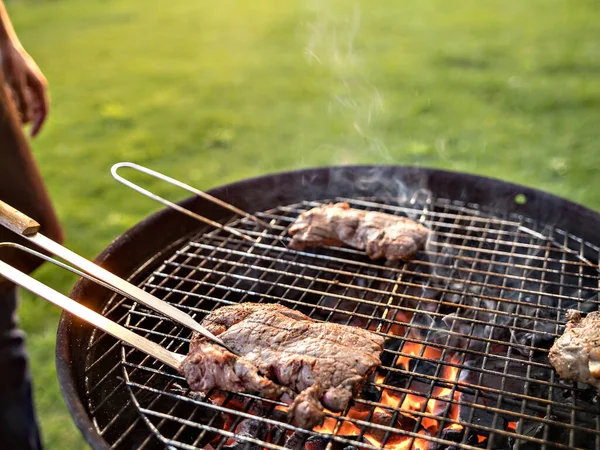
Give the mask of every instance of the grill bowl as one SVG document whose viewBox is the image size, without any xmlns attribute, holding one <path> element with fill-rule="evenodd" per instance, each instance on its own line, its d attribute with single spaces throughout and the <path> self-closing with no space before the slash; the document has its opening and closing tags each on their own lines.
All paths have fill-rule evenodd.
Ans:
<svg viewBox="0 0 600 450">
<path fill-rule="evenodd" d="M 464 174 L 408 167 L 382 166 L 363 166 L 314 169 L 272 175 L 243 181 L 211 190 L 211 194 L 250 212 L 260 212 L 283 206 L 339 198 L 351 199 L 375 197 L 388 200 L 392 204 L 422 188 L 430 190 L 434 199 L 445 199 L 471 211 L 479 211 L 484 217 L 490 210 L 498 221 L 522 221 L 530 229 L 560 239 L 559 244 L 580 253 L 576 256 L 597 264 L 598 248 L 594 245 L 600 242 L 600 216 L 595 212 L 549 194 L 505 182 Z M 130 373 L 123 365 L 108 361 L 103 352 L 115 343 L 107 339 L 93 352 L 89 351 L 90 342 L 98 338 L 92 327 L 67 314 L 63 314 L 58 330 L 56 360 L 61 389 L 76 423 L 93 448 L 124 448 L 132 442 L 144 448 L 165 448 L 165 443 L 156 438 L 151 422 L 140 420 L 139 409 L 123 408 L 116 398 L 127 399 L 136 397 L 125 381 Z M 194 235 L 205 230 L 199 223 L 171 210 L 162 210 L 131 229 L 113 242 L 96 260 L 106 268 L 137 283 L 142 283 Z M 92 308 L 109 316 L 120 312 L 111 309 L 110 293 L 86 280 L 80 280 L 73 290 L 72 297 Z M 107 397 L 116 389 L 118 393 L 105 403 L 106 411 L 89 401 L 90 367 L 104 367 L 99 395 Z M 184 200 L 183 205 L 212 219 L 224 222 L 232 218 L 229 213 L 200 198 Z M 100 434 L 100 428 L 113 419 L 120 424 L 111 431 Z M 595 432 L 596 444 L 600 433 L 596 424 Z M 402 180 L 401 184 L 389 180 Z M 99 409 L 92 415 L 91 409 Z"/>
</svg>

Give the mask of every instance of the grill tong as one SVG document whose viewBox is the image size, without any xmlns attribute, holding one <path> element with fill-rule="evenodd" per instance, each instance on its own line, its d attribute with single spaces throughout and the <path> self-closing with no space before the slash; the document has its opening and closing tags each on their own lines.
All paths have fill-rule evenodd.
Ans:
<svg viewBox="0 0 600 450">
<path fill-rule="evenodd" d="M 103 268 L 39 233 L 40 225 L 33 219 L 0 200 L 0 224 L 50 253 L 64 260 L 107 287 L 122 295 L 143 305 L 198 333 L 220 345 L 235 354 L 223 341 L 198 323 L 195 319 L 173 306 L 115 275 Z M 1 260 L 2 275 L 31 291 L 30 286 L 36 289 L 35 293 L 62 307 L 68 303 L 64 300 L 74 301 L 31 278 Z M 53 299 L 60 300 L 57 304 Z M 51 298 L 44 295 L 48 294 Z"/>
</svg>

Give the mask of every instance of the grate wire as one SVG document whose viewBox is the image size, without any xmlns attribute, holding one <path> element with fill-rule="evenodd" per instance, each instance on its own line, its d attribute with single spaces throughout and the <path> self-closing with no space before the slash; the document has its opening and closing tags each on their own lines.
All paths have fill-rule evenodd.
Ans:
<svg viewBox="0 0 600 450">
<path fill-rule="evenodd" d="M 547 360 L 548 346 L 563 332 L 565 311 L 573 307 L 588 312 L 598 309 L 598 271 L 589 254 L 599 255 L 598 247 L 573 235 L 525 217 L 506 216 L 478 205 L 436 198 L 427 209 L 412 204 L 390 205 L 373 198 L 352 199 L 340 198 L 332 200 L 349 202 L 353 207 L 424 218 L 432 234 L 425 250 L 414 260 L 396 267 L 368 260 L 361 252 L 346 247 L 299 251 L 281 245 L 290 241 L 285 231 L 300 212 L 330 201 L 301 203 L 274 208 L 256 215 L 271 224 L 271 230 L 261 230 L 246 219 L 229 221 L 228 225 L 256 239 L 251 244 L 224 232 L 203 230 L 186 242 L 139 284 L 142 288 L 188 312 L 198 321 L 215 308 L 246 301 L 281 303 L 317 319 L 367 328 L 387 338 L 380 384 L 372 380 L 367 385 L 393 394 L 399 398 L 396 406 L 382 403 L 380 399 L 359 398 L 355 403 L 369 412 L 358 419 L 348 413 L 326 415 L 334 422 L 326 448 L 397 448 L 388 443 L 403 437 L 403 448 L 451 449 L 502 448 L 513 449 L 600 448 L 600 409 L 590 389 L 558 379 Z M 323 438 L 323 433 L 295 428 L 278 408 L 285 404 L 247 394 L 232 395 L 214 391 L 202 397 L 189 392 L 182 376 L 149 357 L 95 330 L 88 346 L 86 374 L 88 405 L 98 430 L 114 448 L 167 448 L 223 450 L 292 448 L 290 436 L 301 440 Z M 103 310 L 103 314 L 175 352 L 185 354 L 192 333 L 151 311 L 115 296 Z M 260 438 L 234 432 L 237 426 L 253 419 L 280 438 Z M 391 420 L 379 424 L 373 419 L 378 411 L 386 411 Z M 413 427 L 396 427 L 399 418 L 414 417 Z M 435 433 L 426 434 L 424 425 L 435 419 L 439 425 Z M 406 399 L 423 399 L 420 408 L 405 408 Z M 431 399 L 444 405 L 439 411 L 428 411 Z M 443 373 L 456 369 L 456 380 L 448 380 Z M 397 363 L 408 359 L 413 368 L 401 368 Z M 379 442 L 369 438 L 373 432 L 382 433 Z M 448 432 L 450 426 L 463 431 L 459 436 Z M 354 426 L 354 436 L 341 433 Z M 436 352 L 437 358 L 428 357 L 427 352 Z M 431 368 L 420 372 L 418 366 Z"/>
</svg>

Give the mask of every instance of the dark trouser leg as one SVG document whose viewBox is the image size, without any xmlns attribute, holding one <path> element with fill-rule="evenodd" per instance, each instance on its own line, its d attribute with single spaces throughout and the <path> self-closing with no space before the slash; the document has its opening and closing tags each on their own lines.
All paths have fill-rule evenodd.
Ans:
<svg viewBox="0 0 600 450">
<path fill-rule="evenodd" d="M 19 450 L 38 450 L 42 448 L 33 404 L 31 380 L 29 371 L 27 354 L 24 343 L 25 334 L 17 328 L 16 308 L 18 304 L 16 287 L 4 291 L 0 291 L 0 448 Z"/>
</svg>

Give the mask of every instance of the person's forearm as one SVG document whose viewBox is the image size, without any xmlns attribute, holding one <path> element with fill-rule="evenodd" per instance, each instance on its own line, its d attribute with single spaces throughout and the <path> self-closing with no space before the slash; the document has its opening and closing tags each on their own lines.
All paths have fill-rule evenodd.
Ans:
<svg viewBox="0 0 600 450">
<path fill-rule="evenodd" d="M 15 32 L 5 7 L 4 2 L 0 0 L 0 41 L 8 41 L 12 42 L 14 46 L 20 45 L 18 38 Z"/>
</svg>

